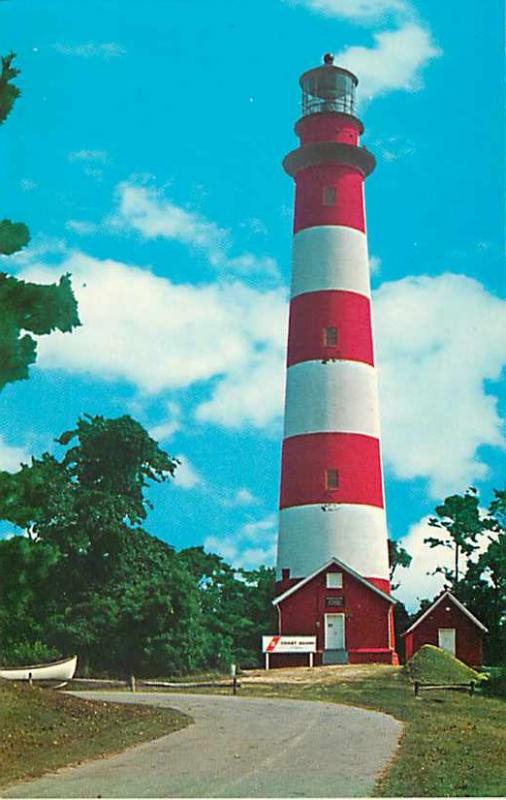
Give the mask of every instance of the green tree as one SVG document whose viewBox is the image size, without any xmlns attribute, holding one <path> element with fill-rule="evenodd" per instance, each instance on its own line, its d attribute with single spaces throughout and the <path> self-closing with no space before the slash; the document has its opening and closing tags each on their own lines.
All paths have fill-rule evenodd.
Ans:
<svg viewBox="0 0 506 800">
<path fill-rule="evenodd" d="M 395 572 L 398 567 L 404 568 L 408 568 L 412 561 L 412 557 L 402 545 L 398 541 L 388 538 L 389 575 L 392 591 L 394 591 L 398 588 L 400 584 L 393 584 L 393 580 Z"/>
<path fill-rule="evenodd" d="M 72 291 L 69 274 L 62 276 L 58 283 L 46 286 L 20 280 L 0 271 L 0 391 L 7 383 L 28 378 L 30 365 L 36 361 L 36 341 L 30 334 L 45 335 L 57 330 L 69 333 L 80 324 L 76 301 Z M 11 53 L 1 58 L 0 83 L 0 125 L 5 121 L 20 93 L 19 89 L 13 82 L 19 72 L 12 64 L 15 56 Z M 24 223 L 3 219 L 0 223 L 0 256 L 9 256 L 19 251 L 29 242 L 30 236 L 28 228 Z"/>
<path fill-rule="evenodd" d="M 442 547 L 451 549 L 454 554 L 454 564 L 453 569 L 440 566 L 435 569 L 434 574 L 439 573 L 444 575 L 454 589 L 457 585 L 462 576 L 461 560 L 462 556 L 469 558 L 479 547 L 479 537 L 492 528 L 492 522 L 487 518 L 482 518 L 479 509 L 479 498 L 475 487 L 470 487 L 462 496 L 457 494 L 446 498 L 443 504 L 436 507 L 435 511 L 437 516 L 430 518 L 429 525 L 447 532 L 445 534 L 423 539 L 431 548 Z"/>
</svg>

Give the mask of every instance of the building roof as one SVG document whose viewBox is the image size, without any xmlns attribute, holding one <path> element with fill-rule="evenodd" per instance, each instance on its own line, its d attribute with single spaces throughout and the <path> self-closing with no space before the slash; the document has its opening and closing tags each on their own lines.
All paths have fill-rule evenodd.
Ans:
<svg viewBox="0 0 506 800">
<path fill-rule="evenodd" d="M 429 614 L 440 603 L 445 599 L 450 600 L 461 611 L 479 628 L 484 632 L 488 632 L 488 629 L 463 605 L 451 592 L 447 590 L 429 606 L 421 616 L 404 632 L 400 635 L 405 636 L 416 628 Z"/>
<path fill-rule="evenodd" d="M 297 591 L 320 573 L 335 564 L 348 573 L 358 581 L 371 590 L 390 603 L 395 604 L 397 601 L 377 587 L 339 559 L 335 557 L 331 559 L 308 576 L 291 587 L 272 601 L 272 605 L 277 605 L 291 595 Z"/>
</svg>

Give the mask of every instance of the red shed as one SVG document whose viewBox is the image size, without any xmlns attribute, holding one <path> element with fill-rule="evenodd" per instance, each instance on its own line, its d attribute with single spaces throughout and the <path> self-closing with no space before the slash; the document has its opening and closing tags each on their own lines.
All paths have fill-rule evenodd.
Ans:
<svg viewBox="0 0 506 800">
<path fill-rule="evenodd" d="M 334 558 L 305 578 L 297 581 L 286 578 L 277 584 L 283 592 L 272 601 L 279 611 L 279 635 L 317 636 L 317 649 L 314 659 L 314 664 L 351 663 L 377 663 L 398 664 L 394 641 L 393 606 L 396 601 L 388 594 L 338 559 Z M 293 666 L 307 663 L 307 656 L 296 654 L 271 654 L 271 666 Z"/>
<path fill-rule="evenodd" d="M 405 639 L 405 656 L 408 661 L 420 647 L 426 644 L 434 645 L 449 652 L 460 660 L 472 667 L 482 665 L 482 644 L 483 634 L 488 632 L 486 627 L 456 598 L 449 591 L 445 591 L 402 635 Z"/>
</svg>

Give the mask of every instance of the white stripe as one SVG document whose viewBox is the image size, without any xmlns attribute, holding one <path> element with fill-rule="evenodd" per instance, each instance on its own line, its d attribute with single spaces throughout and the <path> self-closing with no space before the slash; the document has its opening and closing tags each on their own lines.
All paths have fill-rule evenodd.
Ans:
<svg viewBox="0 0 506 800">
<path fill-rule="evenodd" d="M 347 432 L 363 434 L 379 438 L 380 433 L 379 422 L 377 377 L 375 368 L 367 364 L 344 360 L 323 364 L 319 361 L 302 362 L 289 367 L 287 373 L 285 419 L 285 437 L 308 433 L 323 432 Z"/>
<path fill-rule="evenodd" d="M 277 578 L 281 576 L 281 569 L 289 568 L 291 577 L 306 577 L 334 557 L 338 558 L 365 577 L 389 578 L 386 522 L 384 510 L 372 506 L 344 504 L 334 506 L 323 511 L 320 504 L 285 508 L 280 511 L 280 522 L 278 543 Z"/>
<path fill-rule="evenodd" d="M 300 230 L 293 238 L 292 265 L 292 280 L 291 297 L 304 293 L 325 290 L 335 290 L 352 291 L 370 297 L 369 263 L 366 234 L 355 229 L 343 226 L 318 226 Z"/>
</svg>

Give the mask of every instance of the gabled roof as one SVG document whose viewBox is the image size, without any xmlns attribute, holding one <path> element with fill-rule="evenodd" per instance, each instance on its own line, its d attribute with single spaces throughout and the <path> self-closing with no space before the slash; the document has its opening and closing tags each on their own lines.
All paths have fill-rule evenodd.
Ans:
<svg viewBox="0 0 506 800">
<path fill-rule="evenodd" d="M 339 559 L 335 557 L 331 559 L 308 576 L 291 587 L 272 601 L 272 605 L 277 605 L 288 597 L 293 594 L 309 582 L 320 573 L 335 564 L 348 573 L 358 581 L 371 590 L 390 603 L 395 604 L 397 601 L 377 587 Z"/>
<path fill-rule="evenodd" d="M 429 608 L 404 632 L 400 635 L 405 636 L 417 627 L 435 608 L 438 605 L 445 599 L 450 600 L 460 610 L 479 628 L 484 632 L 488 632 L 488 629 L 463 605 L 451 592 L 447 590 L 429 606 Z"/>
</svg>

